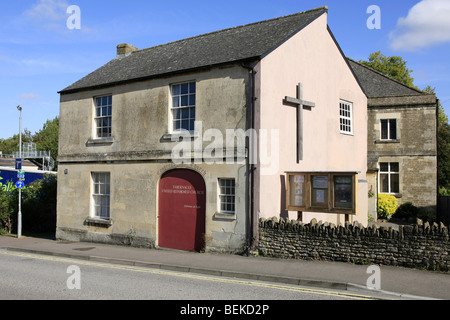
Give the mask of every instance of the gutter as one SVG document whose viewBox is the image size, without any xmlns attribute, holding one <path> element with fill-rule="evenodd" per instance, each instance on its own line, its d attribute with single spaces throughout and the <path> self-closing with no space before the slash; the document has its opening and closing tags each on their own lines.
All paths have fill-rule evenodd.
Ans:
<svg viewBox="0 0 450 320">
<path fill-rule="evenodd" d="M 114 87 L 127 84 L 140 82 L 170 77 L 193 72 L 198 72 L 211 70 L 213 68 L 236 64 L 240 64 L 242 67 L 246 60 L 257 59 L 260 57 L 251 57 L 219 63 L 212 64 L 183 69 L 167 71 L 145 76 L 129 79 L 119 80 L 108 83 L 99 84 L 72 88 L 77 82 L 62 90 L 57 92 L 58 94 L 62 95 L 66 95 L 75 93 L 79 92 L 96 90 Z M 78 82 L 84 79 L 90 75 L 87 76 L 79 80 Z M 98 71 L 104 67 L 101 67 L 95 71 Z"/>
<path fill-rule="evenodd" d="M 250 163 L 250 153 L 247 157 L 247 171 L 250 174 L 247 176 L 248 182 L 250 199 L 249 203 L 248 220 L 249 225 L 247 229 L 247 243 L 246 254 L 249 255 L 252 249 L 256 243 L 255 238 L 256 235 L 254 231 L 257 220 L 255 216 L 255 206 L 254 202 L 255 184 L 255 175 L 256 167 L 254 163 Z M 256 89 L 255 82 L 255 78 L 256 72 L 253 65 L 247 65 L 242 61 L 241 66 L 246 69 L 251 73 L 251 88 L 249 92 L 250 104 L 249 119 L 250 117 L 249 129 L 255 129 L 255 102 L 257 98 L 255 93 Z M 252 147 L 250 145 L 253 141 L 249 140 L 248 147 Z"/>
</svg>

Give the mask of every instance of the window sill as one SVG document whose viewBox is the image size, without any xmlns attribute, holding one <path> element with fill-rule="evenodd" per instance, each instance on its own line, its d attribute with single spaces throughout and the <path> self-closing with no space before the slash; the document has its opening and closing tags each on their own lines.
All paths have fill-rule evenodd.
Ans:
<svg viewBox="0 0 450 320">
<path fill-rule="evenodd" d="M 107 220 L 98 218 L 95 218 L 89 217 L 85 219 L 84 224 L 89 226 L 93 226 L 107 228 L 111 227 L 112 225 L 113 224 L 111 220 Z"/>
<path fill-rule="evenodd" d="M 224 213 L 216 212 L 214 215 L 214 219 L 217 219 L 231 221 L 235 221 L 236 219 L 236 214 L 228 213 Z"/>
<path fill-rule="evenodd" d="M 375 140 L 375 144 L 383 144 L 396 143 L 400 143 L 400 140 L 398 139 L 394 139 L 396 140 Z"/>
<path fill-rule="evenodd" d="M 160 142 L 179 142 L 184 140 L 182 139 L 189 139 L 193 140 L 199 137 L 199 136 L 198 132 L 186 132 L 184 133 L 169 133 L 165 134 L 161 137 Z"/>
<path fill-rule="evenodd" d="M 115 142 L 115 140 L 112 136 L 111 138 L 91 138 L 87 140 L 86 145 L 87 147 L 92 146 L 111 145 Z"/>
</svg>

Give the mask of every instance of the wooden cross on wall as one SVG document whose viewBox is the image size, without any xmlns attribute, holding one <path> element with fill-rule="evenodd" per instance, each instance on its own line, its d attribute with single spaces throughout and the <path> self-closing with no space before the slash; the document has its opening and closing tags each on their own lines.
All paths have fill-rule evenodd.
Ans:
<svg viewBox="0 0 450 320">
<path fill-rule="evenodd" d="M 302 83 L 299 83 L 297 89 L 297 98 L 294 98 L 286 96 L 283 103 L 294 105 L 297 109 L 297 163 L 303 160 L 303 110 L 306 108 L 310 110 L 315 107 L 315 103 L 303 100 L 303 87 Z"/>
</svg>

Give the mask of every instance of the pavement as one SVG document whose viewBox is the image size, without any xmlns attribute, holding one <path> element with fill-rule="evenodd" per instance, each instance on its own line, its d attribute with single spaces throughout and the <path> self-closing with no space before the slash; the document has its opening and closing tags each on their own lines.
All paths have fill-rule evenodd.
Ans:
<svg viewBox="0 0 450 320">
<path fill-rule="evenodd" d="M 390 266 L 380 266 L 381 290 L 367 289 L 368 278 L 372 276 L 372 272 L 368 272 L 368 265 L 358 265 L 340 262 L 312 261 L 285 259 L 279 259 L 256 256 L 245 256 L 230 254 L 188 252 L 166 249 L 149 249 L 93 243 L 60 241 L 52 239 L 28 237 L 17 238 L 3 235 L 0 239 L 0 250 L 14 251 L 115 264 L 136 266 L 225 277 L 290 284 L 330 289 L 346 290 L 363 294 L 369 294 L 385 299 L 406 300 L 439 299 L 450 300 L 450 273 L 439 272 Z"/>
</svg>

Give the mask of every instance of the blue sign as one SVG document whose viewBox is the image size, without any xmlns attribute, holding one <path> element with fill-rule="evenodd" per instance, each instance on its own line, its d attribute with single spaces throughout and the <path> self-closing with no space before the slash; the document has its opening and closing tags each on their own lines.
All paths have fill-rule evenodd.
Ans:
<svg viewBox="0 0 450 320">
<path fill-rule="evenodd" d="M 10 169 L 1 169 L 0 172 L 0 188 L 2 191 L 9 192 L 13 191 L 16 187 L 16 183 L 20 179 L 17 177 L 18 173 L 12 168 Z M 44 178 L 44 172 L 27 172 L 24 184 L 26 186 L 30 183 L 40 179 Z"/>
<path fill-rule="evenodd" d="M 25 188 L 23 187 L 25 186 L 23 181 L 17 181 L 16 183 L 16 187 L 19 189 Z"/>
<path fill-rule="evenodd" d="M 22 160 L 23 159 L 19 158 L 17 160 L 16 158 L 15 165 L 15 169 L 17 170 L 21 170 L 22 168 Z"/>
</svg>

